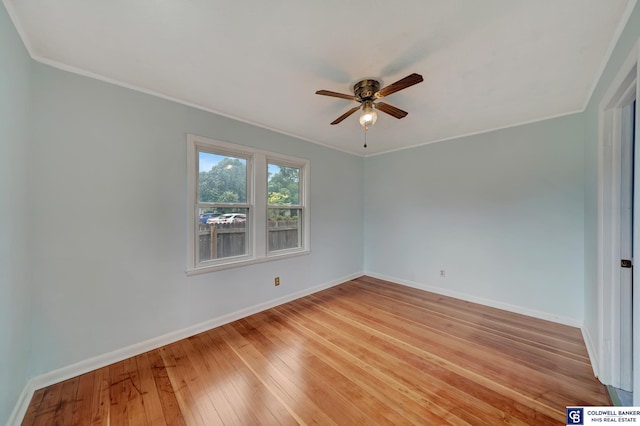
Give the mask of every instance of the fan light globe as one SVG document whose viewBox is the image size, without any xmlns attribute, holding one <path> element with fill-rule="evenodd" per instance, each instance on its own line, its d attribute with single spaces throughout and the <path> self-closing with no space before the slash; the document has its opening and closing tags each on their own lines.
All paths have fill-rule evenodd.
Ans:
<svg viewBox="0 0 640 426">
<path fill-rule="evenodd" d="M 363 108 L 360 115 L 359 120 L 360 124 L 367 130 L 370 126 L 374 125 L 377 119 L 377 114 L 373 108 L 371 103 L 367 102 Z"/>
</svg>

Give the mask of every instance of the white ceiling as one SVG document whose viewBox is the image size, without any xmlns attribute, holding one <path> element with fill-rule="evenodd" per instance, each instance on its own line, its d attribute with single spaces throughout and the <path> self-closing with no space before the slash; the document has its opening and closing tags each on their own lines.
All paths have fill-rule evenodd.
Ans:
<svg viewBox="0 0 640 426">
<path fill-rule="evenodd" d="M 259 1 L 185 0 L 3 0 L 31 55 L 39 61 L 148 92 L 346 151 L 366 156 L 580 111 L 584 108 L 614 44 L 637 0 L 410 0 L 392 1 L 370 0 L 281 0 Z M 367 135 L 368 149 L 363 149 L 363 132 L 356 113 L 335 127 L 328 124 L 357 103 L 313 94 L 318 88 L 349 94 L 354 83 L 365 77 L 378 79 L 385 86 L 413 72 L 424 75 L 425 82 L 388 96 L 383 100 L 410 113 L 401 121 L 382 113 Z"/>
</svg>

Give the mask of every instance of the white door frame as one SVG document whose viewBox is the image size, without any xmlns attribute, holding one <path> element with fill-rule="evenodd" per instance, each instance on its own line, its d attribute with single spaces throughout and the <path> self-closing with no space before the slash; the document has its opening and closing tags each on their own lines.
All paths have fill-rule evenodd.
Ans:
<svg viewBox="0 0 640 426">
<path fill-rule="evenodd" d="M 595 370 L 602 382 L 620 388 L 620 335 L 621 331 L 620 316 L 620 194 L 621 145 L 620 124 L 622 108 L 634 99 L 638 99 L 640 42 L 634 47 L 607 91 L 599 107 L 598 195 L 598 297 L 599 339 L 598 358 Z M 640 315 L 634 315 L 634 405 L 640 405 Z M 640 197 L 635 197 L 635 223 L 640 225 Z M 636 226 L 633 238 L 634 247 L 640 248 L 639 226 Z M 634 269 L 634 288 L 638 289 L 640 265 Z M 640 312 L 639 293 L 637 290 L 633 308 L 635 313 Z M 640 173 L 636 173 L 636 189 L 640 190 Z M 636 112 L 636 136 L 638 133 L 638 111 L 637 107 Z M 635 163 L 640 167 L 640 162 Z"/>
<path fill-rule="evenodd" d="M 621 259 L 630 259 L 635 264 L 633 248 L 633 202 L 635 187 L 633 180 L 635 172 L 634 145 L 632 126 L 634 122 L 634 109 L 635 95 L 632 100 L 622 108 L 620 128 L 622 132 L 621 137 L 621 193 L 620 205 L 621 216 L 620 249 Z M 620 389 L 627 391 L 632 391 L 632 366 L 633 360 L 632 356 L 633 350 L 632 345 L 633 341 L 632 328 L 633 309 L 632 302 L 633 268 L 628 269 L 620 267 L 620 274 L 620 327 L 621 331 L 620 342 L 620 360 L 621 364 L 620 371 Z"/>
</svg>

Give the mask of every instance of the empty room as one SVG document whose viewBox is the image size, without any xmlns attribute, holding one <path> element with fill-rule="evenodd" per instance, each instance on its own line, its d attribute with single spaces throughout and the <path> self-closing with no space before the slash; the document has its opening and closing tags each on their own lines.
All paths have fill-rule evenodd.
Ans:
<svg viewBox="0 0 640 426">
<path fill-rule="evenodd" d="M 633 253 L 640 249 L 636 162 L 640 47 L 640 7 L 635 0 L 487 0 L 322 1 L 69 1 L 2 0 L 0 18 L 0 425 L 416 424 L 527 425 L 566 424 L 570 407 L 640 406 L 640 299 Z"/>
</svg>

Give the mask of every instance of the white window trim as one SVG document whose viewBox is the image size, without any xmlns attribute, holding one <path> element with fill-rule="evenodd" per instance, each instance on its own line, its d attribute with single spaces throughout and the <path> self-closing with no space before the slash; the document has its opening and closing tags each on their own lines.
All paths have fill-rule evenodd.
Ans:
<svg viewBox="0 0 640 426">
<path fill-rule="evenodd" d="M 187 134 L 187 257 L 186 272 L 188 276 L 303 255 L 310 254 L 310 164 L 309 160 L 289 156 L 261 150 L 212 139 L 191 134 Z M 251 213 L 247 233 L 249 246 L 246 255 L 221 259 L 206 265 L 197 265 L 197 217 L 198 147 L 210 149 L 216 152 L 229 153 L 231 156 L 241 154 L 251 160 L 247 162 L 249 189 L 247 196 L 247 204 L 251 206 Z M 303 213 L 301 235 L 302 239 L 300 247 L 268 252 L 267 199 L 267 162 L 271 162 L 281 165 L 300 168 L 300 200 Z"/>
</svg>

